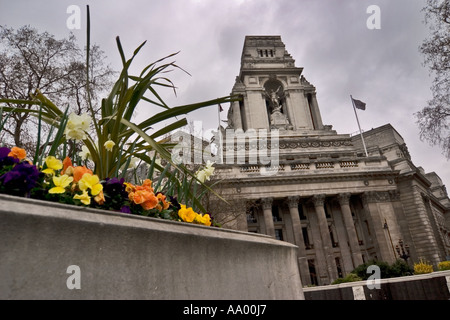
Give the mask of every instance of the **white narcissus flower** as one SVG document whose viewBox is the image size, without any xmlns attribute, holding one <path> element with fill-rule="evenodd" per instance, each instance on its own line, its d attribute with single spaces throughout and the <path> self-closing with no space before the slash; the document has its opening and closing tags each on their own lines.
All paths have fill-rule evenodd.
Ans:
<svg viewBox="0 0 450 320">
<path fill-rule="evenodd" d="M 87 114 L 78 115 L 73 112 L 69 115 L 65 130 L 66 137 L 69 139 L 79 140 L 83 140 L 87 138 L 86 132 L 89 128 L 91 121 L 91 117 Z"/>
<path fill-rule="evenodd" d="M 113 151 L 112 150 L 115 145 L 115 143 L 111 140 L 109 140 L 104 143 L 104 147 L 109 151 Z"/>
<path fill-rule="evenodd" d="M 79 155 L 82 159 L 83 160 L 92 160 L 92 158 L 91 154 L 89 150 L 86 146 L 83 145 L 82 148 L 82 150 L 79 154 Z"/>
<path fill-rule="evenodd" d="M 209 177 L 214 174 L 215 167 L 214 169 L 213 165 L 216 163 L 209 161 L 211 160 L 208 160 L 206 166 L 204 170 L 205 170 L 207 175 L 207 179 L 209 180 Z"/>
<path fill-rule="evenodd" d="M 196 172 L 196 177 L 199 181 L 203 183 L 207 180 L 209 181 L 210 180 L 210 176 L 214 174 L 214 172 L 215 168 L 213 167 L 214 163 L 208 160 L 206 165 L 205 168 Z"/>
<path fill-rule="evenodd" d="M 205 170 L 201 170 L 197 171 L 196 175 L 195 175 L 198 180 L 202 183 L 204 183 L 206 181 L 207 177 Z"/>
</svg>

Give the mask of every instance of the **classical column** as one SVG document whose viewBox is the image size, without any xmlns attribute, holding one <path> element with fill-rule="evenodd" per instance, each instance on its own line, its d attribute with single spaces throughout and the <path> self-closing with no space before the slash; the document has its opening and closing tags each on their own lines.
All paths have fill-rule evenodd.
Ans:
<svg viewBox="0 0 450 320">
<path fill-rule="evenodd" d="M 273 198 L 263 198 L 261 202 L 262 204 L 263 209 L 264 221 L 266 229 L 266 234 L 270 236 L 275 237 L 275 231 L 272 213 L 272 208 Z"/>
<path fill-rule="evenodd" d="M 326 260 L 327 275 L 329 278 L 328 280 L 330 285 L 332 280 L 339 278 L 337 274 L 336 262 L 331 252 L 332 246 L 327 219 L 324 208 L 325 194 L 312 196 L 312 199 L 315 209 L 316 214 L 318 221 L 321 239 L 322 241 L 322 248 L 316 248 L 316 251 L 322 249 Z"/>
<path fill-rule="evenodd" d="M 363 193 L 362 198 L 363 204 L 369 218 L 370 226 L 373 231 L 375 239 L 375 247 L 377 248 L 378 256 L 378 260 L 384 261 L 392 264 L 396 260 L 396 255 L 390 242 L 389 237 L 384 228 L 384 220 L 383 215 L 392 215 L 394 214 L 387 211 L 393 211 L 392 206 L 390 203 L 390 197 L 388 191 L 369 191 Z"/>
<path fill-rule="evenodd" d="M 309 276 L 309 269 L 307 260 L 306 255 L 306 251 L 303 236 L 300 217 L 299 216 L 298 206 L 299 204 L 299 196 L 291 196 L 287 198 L 287 202 L 289 209 L 291 218 L 295 244 L 298 246 L 298 262 L 302 283 L 304 285 L 311 284 L 311 280 Z"/>
<path fill-rule="evenodd" d="M 338 199 L 341 209 L 343 219 L 347 234 L 351 251 L 353 261 L 353 265 L 355 268 L 363 263 L 362 256 L 353 220 L 349 203 L 350 198 L 351 194 L 349 193 L 338 194 Z"/>
</svg>

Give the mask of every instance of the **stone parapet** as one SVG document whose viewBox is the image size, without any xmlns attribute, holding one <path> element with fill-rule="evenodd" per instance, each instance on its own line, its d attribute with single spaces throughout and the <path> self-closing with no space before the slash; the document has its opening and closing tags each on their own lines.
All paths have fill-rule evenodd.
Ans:
<svg viewBox="0 0 450 320">
<path fill-rule="evenodd" d="M 0 299 L 131 299 L 186 300 L 215 299 L 219 300 L 304 299 L 297 261 L 297 246 L 263 235 L 112 212 L 0 195 Z M 80 288 L 70 288 L 78 279 Z"/>
<path fill-rule="evenodd" d="M 450 300 L 450 271 L 440 271 L 427 274 L 392 278 L 375 280 L 351 282 L 334 285 L 311 287 L 304 288 L 305 299 L 308 300 Z"/>
</svg>

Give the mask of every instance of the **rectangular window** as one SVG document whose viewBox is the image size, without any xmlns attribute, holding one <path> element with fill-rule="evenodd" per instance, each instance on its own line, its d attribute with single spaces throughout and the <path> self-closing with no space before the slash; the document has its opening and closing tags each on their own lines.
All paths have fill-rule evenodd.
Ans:
<svg viewBox="0 0 450 320">
<path fill-rule="evenodd" d="M 282 229 L 275 229 L 275 237 L 278 241 L 279 240 L 283 241 L 283 233 Z"/>
<path fill-rule="evenodd" d="M 257 212 L 255 207 L 252 207 L 247 210 L 247 223 L 250 224 L 254 224 L 258 222 L 257 219 Z"/>
<path fill-rule="evenodd" d="M 364 220 L 367 230 L 369 237 L 371 235 L 370 228 L 367 220 Z"/>
<path fill-rule="evenodd" d="M 274 205 L 272 207 L 272 213 L 273 221 L 276 222 L 282 221 L 281 215 L 280 215 L 278 206 Z"/>
<path fill-rule="evenodd" d="M 303 227 L 302 230 L 303 238 L 305 246 L 305 249 L 308 250 L 313 249 L 313 247 L 311 243 L 310 242 L 309 238 L 308 231 L 307 227 Z"/>
<path fill-rule="evenodd" d="M 318 285 L 318 281 L 316 271 L 315 265 L 315 261 L 313 259 L 309 259 L 311 260 L 308 260 L 308 264 L 310 276 L 312 286 L 313 285 Z"/>
<path fill-rule="evenodd" d="M 343 276 L 342 268 L 341 265 L 340 260 L 337 256 L 335 259 L 337 269 L 338 277 L 342 278 Z"/>
<path fill-rule="evenodd" d="M 307 220 L 307 218 L 303 209 L 303 205 L 301 204 L 299 204 L 298 207 L 299 214 L 300 220 Z"/>
</svg>

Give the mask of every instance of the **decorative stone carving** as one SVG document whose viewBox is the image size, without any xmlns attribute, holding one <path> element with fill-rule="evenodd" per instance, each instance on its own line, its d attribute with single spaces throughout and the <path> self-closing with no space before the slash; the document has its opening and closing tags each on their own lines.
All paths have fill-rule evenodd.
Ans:
<svg viewBox="0 0 450 320">
<path fill-rule="evenodd" d="M 349 146 L 353 145 L 351 141 L 347 139 L 343 139 L 330 141 L 313 141 L 309 140 L 307 141 L 300 139 L 295 140 L 280 140 L 276 147 L 279 147 L 279 149 L 290 149 L 311 148 L 334 147 Z M 259 144 L 253 143 L 250 148 L 249 145 L 246 141 L 244 148 L 244 144 L 239 144 L 235 143 L 230 145 L 223 144 L 223 151 L 232 150 L 237 151 L 245 148 L 245 150 L 254 149 L 258 150 L 264 146 Z M 263 144 L 268 148 L 266 149 L 271 149 L 271 144 Z M 288 124 L 289 128 L 291 126 Z"/>
<path fill-rule="evenodd" d="M 349 205 L 349 201 L 351 196 L 351 193 L 342 193 L 338 195 L 337 198 L 338 201 L 341 206 L 344 205 Z"/>
<path fill-rule="evenodd" d="M 390 196 L 391 201 L 400 201 L 400 191 L 396 190 L 392 190 L 388 191 L 388 192 Z"/>
<path fill-rule="evenodd" d="M 271 127 L 271 129 L 282 129 L 287 130 L 289 127 L 289 122 L 287 118 L 284 114 L 279 111 L 281 108 L 280 106 L 277 110 L 273 111 L 270 117 Z"/>
<path fill-rule="evenodd" d="M 406 144 L 403 144 L 399 146 L 399 147 L 405 158 L 406 158 L 410 160 L 411 160 L 411 156 L 407 147 Z"/>
<path fill-rule="evenodd" d="M 311 199 L 311 200 L 316 207 L 319 206 L 323 206 L 325 201 L 326 195 L 324 194 L 320 194 L 318 195 L 314 195 Z"/>
<path fill-rule="evenodd" d="M 300 197 L 298 196 L 289 196 L 286 201 L 287 204 L 289 208 L 293 208 L 298 207 Z"/>
<path fill-rule="evenodd" d="M 389 202 L 391 201 L 391 194 L 387 191 L 368 191 L 370 192 L 365 192 L 362 196 L 363 203 L 365 204 L 370 203 Z"/>
<path fill-rule="evenodd" d="M 273 198 L 269 197 L 270 198 L 265 198 L 261 199 L 261 203 L 264 210 L 270 209 L 272 208 Z"/>
</svg>

